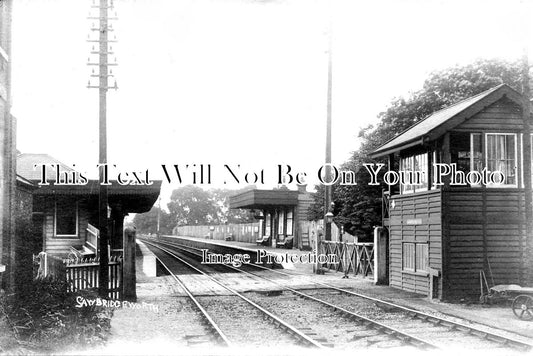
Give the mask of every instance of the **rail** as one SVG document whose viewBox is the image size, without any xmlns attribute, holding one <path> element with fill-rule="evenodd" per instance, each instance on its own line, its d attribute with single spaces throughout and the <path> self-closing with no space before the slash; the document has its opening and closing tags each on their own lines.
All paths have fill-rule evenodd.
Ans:
<svg viewBox="0 0 533 356">
<path fill-rule="evenodd" d="M 350 295 L 369 300 L 377 304 L 382 305 L 405 312 L 413 317 L 428 323 L 430 325 L 437 325 L 446 326 L 451 329 L 460 330 L 467 334 L 476 335 L 479 337 L 491 340 L 502 345 L 507 345 L 523 351 L 532 351 L 533 345 L 519 340 L 509 336 L 505 336 L 467 324 L 468 322 L 455 321 L 422 312 L 418 310 L 400 305 L 374 297 L 369 296 L 361 293 L 348 290 L 317 281 L 305 274 L 292 271 L 288 273 L 275 269 L 266 268 L 262 266 L 253 264 L 253 267 L 273 273 L 288 276 L 295 276 L 305 277 L 309 283 L 325 288 L 334 290 L 344 294 Z M 163 242 L 164 244 L 176 247 L 181 248 L 180 244 L 173 242 Z M 331 307 L 344 313 L 343 309 L 332 305 Z M 247 272 L 237 269 L 241 272 L 252 274 L 254 273 Z M 268 279 L 263 276 L 257 276 L 261 278 Z M 271 281 L 275 283 L 280 283 L 278 282 Z"/>
<path fill-rule="evenodd" d="M 235 290 L 225 285 L 203 271 L 195 267 L 175 254 L 170 250 L 164 247 L 158 246 L 152 242 L 143 239 L 143 242 L 160 249 L 168 254 L 177 260 L 193 269 L 230 292 L 231 293 L 251 305 L 287 331 L 291 334 L 294 335 L 309 346 L 321 349 L 325 347 L 324 346 L 301 331 L 281 319 L 267 310 L 251 300 Z"/>
</svg>

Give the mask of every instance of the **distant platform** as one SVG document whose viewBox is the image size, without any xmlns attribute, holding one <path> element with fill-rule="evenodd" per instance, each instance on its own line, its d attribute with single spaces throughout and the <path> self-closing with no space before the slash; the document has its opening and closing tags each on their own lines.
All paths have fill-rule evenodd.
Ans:
<svg viewBox="0 0 533 356">
<path fill-rule="evenodd" d="M 206 248 L 211 251 L 219 253 L 242 254 L 246 253 L 254 256 L 260 251 L 264 251 L 270 255 L 285 257 L 287 255 L 291 256 L 292 255 L 298 256 L 311 254 L 313 251 L 302 251 L 295 249 L 276 248 L 269 246 L 258 245 L 254 243 L 241 242 L 237 241 L 228 241 L 207 239 L 203 238 L 169 235 L 163 235 L 162 237 L 175 239 L 189 246 L 200 248 Z M 311 273 L 313 272 L 313 263 L 295 263 L 284 261 L 279 265 L 285 269 L 294 269 L 300 272 Z"/>
</svg>

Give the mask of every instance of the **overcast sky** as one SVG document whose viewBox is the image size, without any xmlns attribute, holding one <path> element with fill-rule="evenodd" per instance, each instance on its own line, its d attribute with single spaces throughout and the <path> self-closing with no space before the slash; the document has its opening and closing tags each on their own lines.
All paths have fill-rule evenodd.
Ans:
<svg viewBox="0 0 533 356">
<path fill-rule="evenodd" d="M 257 0 L 115 0 L 115 9 L 120 20 L 113 22 L 118 43 L 113 46 L 119 66 L 114 70 L 120 90 L 108 94 L 108 160 L 123 169 L 143 170 L 150 168 L 154 178 L 162 178 L 160 164 L 210 164 L 214 166 L 213 186 L 222 187 L 225 176 L 215 175 L 223 164 L 241 165 L 242 172 L 264 169 L 267 187 L 275 186 L 276 164 L 288 164 L 313 176 L 324 160 L 326 115 L 328 24 L 332 18 L 333 88 L 333 160 L 340 165 L 357 146 L 357 130 L 371 123 L 393 98 L 419 89 L 430 71 L 480 58 L 519 58 L 524 45 L 521 16 L 530 15 L 530 8 L 519 1 L 365 1 Z M 49 154 L 94 176 L 98 155 L 98 91 L 86 89 L 90 71 L 86 64 L 91 47 L 86 41 L 92 21 L 86 19 L 93 1 L 51 0 L 15 0 L 13 24 L 13 112 L 18 120 L 18 149 L 23 152 Z M 168 195 L 171 187 L 165 187 L 163 195 Z"/>
</svg>

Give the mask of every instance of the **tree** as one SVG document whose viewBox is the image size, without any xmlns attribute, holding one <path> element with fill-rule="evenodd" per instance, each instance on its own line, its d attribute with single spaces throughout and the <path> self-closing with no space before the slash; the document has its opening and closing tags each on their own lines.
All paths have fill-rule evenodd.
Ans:
<svg viewBox="0 0 533 356">
<path fill-rule="evenodd" d="M 361 142 L 360 147 L 353 153 L 351 158 L 343 164 L 341 168 L 357 171 L 357 185 L 343 186 L 335 185 L 333 197 L 335 221 L 344 224 L 347 232 L 363 237 L 370 238 L 373 226 L 381 224 L 381 193 L 385 186 L 368 186 L 369 176 L 367 171 L 362 167 L 363 163 L 377 163 L 383 160 L 370 158 L 368 154 L 412 125 L 436 111 L 503 83 L 507 84 L 520 91 L 521 86 L 520 79 L 520 61 L 512 62 L 496 59 L 490 60 L 478 60 L 470 64 L 463 66 L 458 65 L 431 73 L 424 83 L 422 89 L 411 94 L 406 98 L 401 96 L 393 99 L 387 108 L 378 115 L 379 121 L 376 126 L 369 126 L 361 130 L 358 136 Z M 315 201 L 310 211 L 315 218 L 323 218 L 323 187 L 318 185 Z"/>
<path fill-rule="evenodd" d="M 377 116 L 380 121 L 375 128 L 371 126 L 362 130 L 359 135 L 362 139 L 362 144 L 360 150 L 364 153 L 368 153 L 422 119 L 439 110 L 498 85 L 504 83 L 519 91 L 521 87 L 521 61 L 510 62 L 497 59 L 485 59 L 476 61 L 463 67 L 458 65 L 431 73 L 424 83 L 422 89 L 412 94 L 407 98 L 402 97 L 394 98 L 388 108 Z"/>
<path fill-rule="evenodd" d="M 157 233 L 157 227 L 158 213 L 159 217 L 160 234 L 171 234 L 173 228 L 175 224 L 172 219 L 170 214 L 163 210 L 160 211 L 159 207 L 154 206 L 149 212 L 141 214 L 136 214 L 133 220 L 133 224 L 136 228 L 139 233 L 147 234 L 150 233 Z"/>
<path fill-rule="evenodd" d="M 255 189 L 255 185 L 250 185 L 238 190 L 218 189 L 211 189 L 209 192 L 211 193 L 218 210 L 218 223 L 222 224 L 229 223 L 244 223 L 253 221 L 253 215 L 251 211 L 246 209 L 230 209 L 229 204 L 229 197 L 240 193 L 248 190 Z"/>
<path fill-rule="evenodd" d="M 170 201 L 167 206 L 177 225 L 204 225 L 218 222 L 218 210 L 211 193 L 199 187 L 192 185 L 188 185 L 183 187 L 173 190 Z"/>
</svg>

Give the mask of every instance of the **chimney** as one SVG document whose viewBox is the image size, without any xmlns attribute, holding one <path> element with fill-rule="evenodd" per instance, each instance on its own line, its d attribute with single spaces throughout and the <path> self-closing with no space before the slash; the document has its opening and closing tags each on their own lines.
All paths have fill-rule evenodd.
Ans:
<svg viewBox="0 0 533 356">
<path fill-rule="evenodd" d="M 297 185 L 298 191 L 300 194 L 304 194 L 308 192 L 306 190 L 307 184 L 300 184 L 302 185 Z"/>
</svg>

